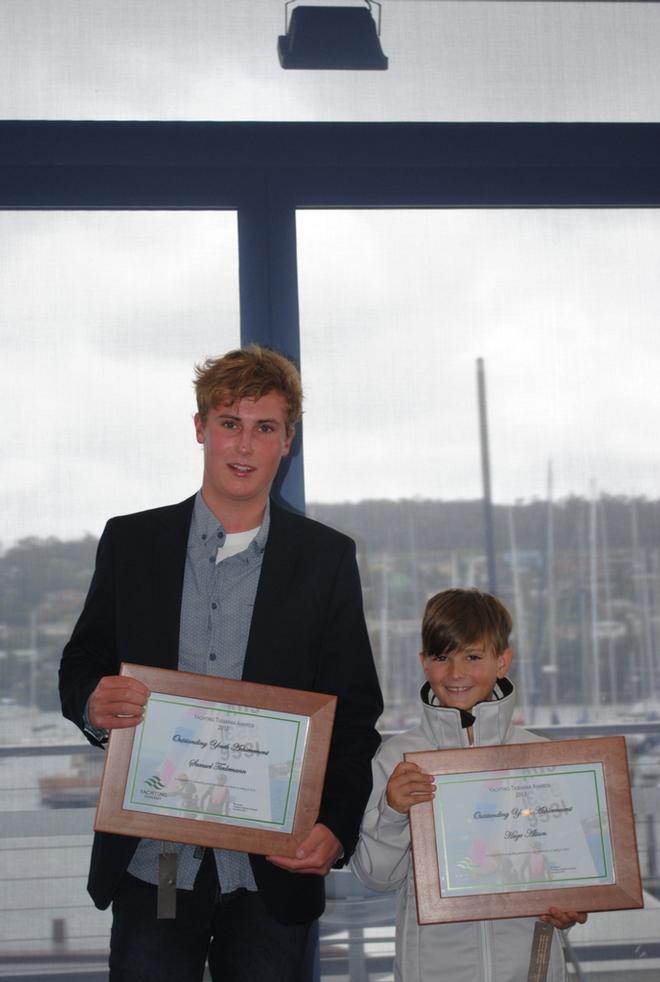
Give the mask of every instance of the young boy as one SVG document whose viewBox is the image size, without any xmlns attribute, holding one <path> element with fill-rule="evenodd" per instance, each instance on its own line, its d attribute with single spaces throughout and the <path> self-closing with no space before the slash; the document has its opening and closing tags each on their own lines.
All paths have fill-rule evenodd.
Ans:
<svg viewBox="0 0 660 982">
<path fill-rule="evenodd" d="M 515 689 L 506 676 L 513 655 L 508 641 L 513 623 L 507 610 L 494 596 L 474 590 L 450 589 L 429 599 L 423 615 L 421 665 L 427 679 L 421 689 L 422 719 L 418 727 L 385 741 L 373 761 L 373 789 L 363 820 L 358 846 L 351 863 L 353 871 L 366 886 L 377 891 L 399 890 L 394 978 L 399 982 L 419 982 L 436 979 L 446 982 L 523 982 L 527 979 L 535 920 L 531 918 L 421 925 L 417 923 L 414 879 L 411 860 L 408 815 L 411 805 L 434 798 L 433 777 L 422 772 L 415 764 L 402 761 L 405 752 L 529 742 L 540 738 L 512 724 Z M 586 915 L 551 907 L 541 919 L 561 929 L 586 920 Z M 564 982 L 564 960 L 559 939 L 554 935 L 547 982 Z"/>
</svg>

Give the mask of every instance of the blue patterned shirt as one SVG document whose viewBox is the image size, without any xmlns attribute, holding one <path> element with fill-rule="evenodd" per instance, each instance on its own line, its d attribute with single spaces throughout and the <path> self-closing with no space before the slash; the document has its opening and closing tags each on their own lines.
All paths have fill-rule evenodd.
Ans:
<svg viewBox="0 0 660 982">
<path fill-rule="evenodd" d="M 181 609 L 178 666 L 180 670 L 235 679 L 241 679 L 264 550 L 269 532 L 270 512 L 267 504 L 260 530 L 244 551 L 217 562 L 217 552 L 226 542 L 226 531 L 197 492 L 188 538 Z M 226 894 L 240 887 L 257 890 L 247 854 L 226 850 L 214 850 L 221 890 Z M 131 874 L 151 884 L 158 884 L 158 858 L 164 843 L 146 839 L 141 841 L 128 868 Z M 164 848 L 178 853 L 177 872 L 177 888 L 192 889 L 201 861 L 202 851 L 191 845 L 167 843 Z"/>
</svg>

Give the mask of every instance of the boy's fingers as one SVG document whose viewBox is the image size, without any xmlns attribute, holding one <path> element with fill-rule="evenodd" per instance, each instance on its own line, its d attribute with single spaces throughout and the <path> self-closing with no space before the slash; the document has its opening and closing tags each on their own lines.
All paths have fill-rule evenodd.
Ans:
<svg viewBox="0 0 660 982">
<path fill-rule="evenodd" d="M 422 771 L 416 763 L 401 761 L 394 769 L 387 784 L 386 791 L 386 800 L 390 806 L 401 813 L 407 813 L 411 806 L 418 802 L 431 800 L 435 794 L 434 777 Z"/>
<path fill-rule="evenodd" d="M 415 763 L 403 761 L 397 765 L 392 773 L 391 777 L 400 776 L 416 772 L 421 772 L 419 768 Z"/>
<path fill-rule="evenodd" d="M 426 781 L 409 781 L 405 786 L 407 790 L 413 793 L 430 793 L 433 788 L 433 783 Z"/>
<path fill-rule="evenodd" d="M 416 801 L 423 800 L 429 800 L 434 797 L 435 789 L 432 782 L 416 779 L 393 783 L 390 787 L 388 796 L 390 803 L 395 802 L 395 803 L 408 806 Z"/>
<path fill-rule="evenodd" d="M 89 720 L 95 727 L 104 729 L 129 727 L 137 725 L 142 719 L 144 706 L 148 699 L 149 689 L 141 681 L 125 676 L 106 676 L 101 679 L 89 698 L 88 707 Z"/>
<path fill-rule="evenodd" d="M 555 907 L 550 907 L 547 913 L 540 918 L 546 923 L 551 924 L 555 927 L 561 929 L 567 929 L 577 923 L 584 924 L 587 919 L 587 914 L 583 912 L 569 911 L 562 911 Z"/>
</svg>

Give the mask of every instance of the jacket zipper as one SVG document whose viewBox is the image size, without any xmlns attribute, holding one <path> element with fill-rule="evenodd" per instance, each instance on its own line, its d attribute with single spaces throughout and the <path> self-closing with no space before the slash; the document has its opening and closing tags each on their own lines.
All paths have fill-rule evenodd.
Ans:
<svg viewBox="0 0 660 982">
<path fill-rule="evenodd" d="M 482 977 L 481 982 L 493 982 L 494 978 L 494 974 L 492 942 L 492 926 L 490 921 L 480 921 L 479 925 L 481 936 L 482 972 Z"/>
</svg>

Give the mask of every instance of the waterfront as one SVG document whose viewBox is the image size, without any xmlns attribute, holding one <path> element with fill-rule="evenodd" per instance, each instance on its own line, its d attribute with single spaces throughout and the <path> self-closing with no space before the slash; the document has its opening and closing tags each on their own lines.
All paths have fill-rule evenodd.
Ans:
<svg viewBox="0 0 660 982">
<path fill-rule="evenodd" d="M 71 772 L 74 757 L 70 754 L 51 754 L 50 748 L 69 742 L 74 750 L 86 752 L 86 743 L 73 726 L 56 713 L 45 713 L 25 707 L 5 705 L 0 708 L 0 862 L 0 974 L 4 974 L 9 960 L 31 958 L 55 953 L 60 957 L 69 951 L 76 954 L 105 952 L 110 924 L 109 912 L 96 912 L 86 891 L 86 881 L 92 837 L 94 807 L 69 809 L 42 808 L 39 782 L 55 773 Z M 22 755 L 28 749 L 31 755 Z"/>
<path fill-rule="evenodd" d="M 46 776 L 75 774 L 77 759 L 99 760 L 104 755 L 81 740 L 74 727 L 55 714 L 42 713 L 15 706 L 4 706 L 0 711 L 0 881 L 2 888 L 0 927 L 0 978 L 45 979 L 63 975 L 84 979 L 103 979 L 111 914 L 95 910 L 85 890 L 92 836 L 94 807 L 42 808 L 39 784 Z M 390 982 L 395 895 L 370 895 L 345 872 L 334 873 L 329 882 L 329 905 L 320 929 L 323 978 L 344 979 L 360 978 Z M 571 940 L 583 964 L 589 964 L 588 982 L 616 982 L 632 973 L 643 982 L 660 976 L 660 904 L 647 892 L 644 910 L 593 915 L 585 927 L 571 931 Z M 639 779 L 634 790 L 639 854 L 647 889 L 656 889 L 655 877 L 648 878 L 655 860 L 658 801 L 657 769 L 660 761 L 653 752 L 639 756 L 635 751 L 649 735 L 640 731 L 631 741 L 633 773 Z M 354 975 L 355 960 L 369 966 L 367 975 Z M 566 710 L 566 728 L 577 714 L 573 706 Z M 626 724 L 653 730 L 656 722 Z M 552 713 L 545 712 L 541 714 L 549 724 Z M 59 744 L 59 754 L 54 739 L 71 745 Z"/>
</svg>

